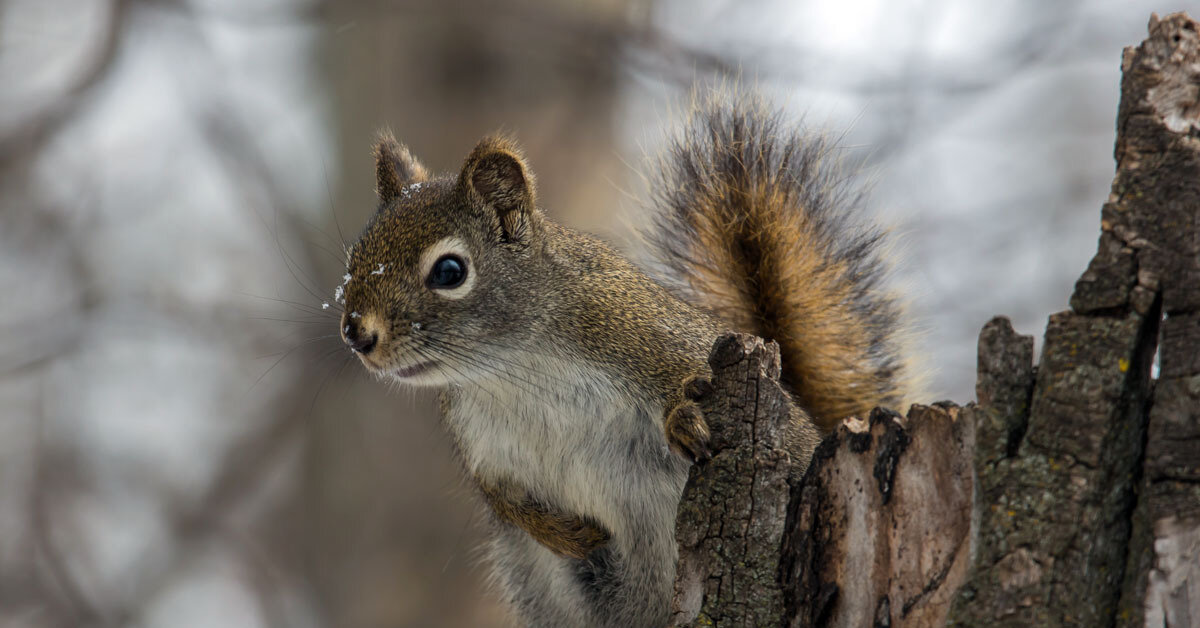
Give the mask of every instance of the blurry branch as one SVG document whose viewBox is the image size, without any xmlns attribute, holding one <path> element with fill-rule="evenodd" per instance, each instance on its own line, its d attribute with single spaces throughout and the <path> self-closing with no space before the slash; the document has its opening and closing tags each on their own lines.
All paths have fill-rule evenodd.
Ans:
<svg viewBox="0 0 1200 628">
<path fill-rule="evenodd" d="M 460 0 L 367 0 L 351 3 L 323 0 L 275 9 L 224 6 L 193 8 L 177 0 L 155 0 L 161 4 L 185 6 L 203 16 L 249 25 L 292 23 L 323 24 L 350 38 L 359 20 L 366 22 L 389 16 L 430 24 L 453 23 L 466 34 L 477 33 L 488 42 L 463 42 L 463 46 L 486 47 L 490 55 L 542 56 L 556 63 L 587 72 L 607 72 L 616 67 L 639 80 L 664 83 L 687 91 L 700 79 L 719 77 L 752 80 L 741 75 L 749 59 L 754 71 L 753 81 L 823 87 L 887 102 L 877 106 L 893 109 L 897 120 L 875 144 L 870 160 L 878 162 L 920 140 L 918 115 L 935 116 L 943 123 L 972 108 L 927 104 L 952 102 L 955 98 L 972 97 L 1002 85 L 1026 69 L 1037 66 L 1061 49 L 1061 30 L 1079 18 L 1081 1 L 1074 0 L 1045 7 L 1029 5 L 1033 18 L 1002 43 L 987 48 L 974 57 L 949 59 L 928 56 L 915 46 L 899 70 L 882 69 L 869 61 L 798 44 L 762 48 L 754 41 L 689 43 L 649 18 L 650 11 L 613 11 L 540 0 L 513 0 L 480 6 Z M 924 12 L 935 15 L 945 3 L 935 3 Z M 543 42 L 531 48 L 529 41 Z"/>
<path fill-rule="evenodd" d="M 38 430 L 33 456 L 34 471 L 29 490 L 28 528 L 34 541 L 34 589 L 38 594 L 41 620 L 55 626 L 117 626 L 143 623 L 145 612 L 193 561 L 207 555 L 209 544 L 218 540 L 233 545 L 265 619 L 272 625 L 286 625 L 278 587 L 279 574 L 269 553 L 231 525 L 231 517 L 255 497 L 269 471 L 283 462 L 286 453 L 299 445 L 315 397 L 298 391 L 320 391 L 328 377 L 316 386 L 302 380 L 295 383 L 297 394 L 286 396 L 287 401 L 266 423 L 255 428 L 225 451 L 218 473 L 198 497 L 165 495 L 168 540 L 163 544 L 151 544 L 135 563 L 141 566 L 129 583 L 104 583 L 88 577 L 85 540 L 63 528 L 72 518 L 56 515 L 71 497 L 72 489 L 89 487 L 67 453 L 61 454 L 45 434 L 44 408 L 39 405 Z M 87 108 L 90 96 L 110 75 L 136 9 L 150 5 L 190 10 L 189 4 L 151 0 L 114 0 L 96 54 L 88 57 L 87 65 L 56 100 L 16 126 L 16 131 L 0 139 L 0 171 L 11 172 L 43 151 L 46 143 L 65 124 L 77 118 Z M 249 208 L 264 203 L 278 209 L 287 197 L 268 168 L 265 157 L 235 111 L 194 111 L 195 116 L 217 155 L 225 159 L 232 180 L 242 186 Z M 40 348 L 34 360 L 22 355 L 20 364 L 0 371 L 5 377 L 43 368 L 67 354 L 54 342 Z M 52 234 L 59 244 L 75 232 L 56 222 L 53 212 L 29 212 L 39 234 Z M 193 328 L 202 329 L 212 324 L 211 314 L 182 307 L 171 317 L 188 319 Z M 297 233 L 298 212 L 277 210 L 273 229 Z M 197 43 L 206 44 L 198 21 L 185 21 Z M 60 328 L 55 341 L 76 338 Z M 308 262 L 288 264 L 302 273 Z M 84 221 L 93 219 L 90 212 L 80 211 Z M 334 377 L 343 363 L 326 374 Z M 151 309 L 164 300 L 158 296 Z"/>
<path fill-rule="evenodd" d="M 364 0 L 352 3 L 325 0 L 267 9 L 233 5 L 199 6 L 180 0 L 143 0 L 164 7 L 174 7 L 202 17 L 251 26 L 290 24 L 325 24 L 327 28 L 352 30 L 357 20 L 369 21 L 386 15 L 424 21 L 450 20 L 493 38 L 493 48 L 500 54 L 545 54 L 558 63 L 594 70 L 618 67 L 638 76 L 689 89 L 699 76 L 740 76 L 746 58 L 754 59 L 755 80 L 823 86 L 873 98 L 900 98 L 910 102 L 914 94 L 940 99 L 976 94 L 1004 84 L 1004 80 L 1044 60 L 1058 48 L 1057 32 L 1078 16 L 1080 2 L 1059 3 L 1038 12 L 1036 23 L 997 48 L 988 48 L 986 62 L 975 59 L 936 62 L 915 56 L 903 72 L 888 74 L 866 63 L 799 46 L 777 46 L 757 52 L 744 45 L 726 51 L 712 41 L 701 47 L 690 45 L 645 18 L 535 0 L 519 0 L 489 4 L 485 11 L 468 2 L 432 0 Z M 531 52 L 527 44 L 530 40 L 549 40 L 555 44 Z M 880 142 L 891 150 L 898 150 L 903 142 Z M 623 63 L 610 62 L 614 55 Z"/>
<path fill-rule="evenodd" d="M 394 16 L 418 20 L 452 20 L 497 38 L 496 51 L 500 53 L 528 52 L 527 42 L 532 39 L 551 38 L 558 43 L 544 52 L 557 62 L 594 69 L 622 66 L 680 86 L 690 87 L 695 78 L 707 74 L 737 74 L 739 63 L 705 49 L 687 45 L 647 21 L 636 22 L 620 14 L 607 14 L 557 2 L 528 0 L 513 0 L 488 4 L 484 10 L 470 2 L 431 0 L 365 0 L 351 3 L 323 0 L 272 9 L 237 7 L 231 4 L 198 7 L 181 0 L 144 0 L 160 6 L 177 8 L 207 19 L 214 19 L 250 26 L 265 26 L 285 24 L 325 24 L 327 28 L 353 28 L 356 20 L 370 21 L 379 17 Z M 612 63 L 612 55 L 620 56 L 626 64 Z M 329 24 L 336 14 L 341 24 Z"/>
<path fill-rule="evenodd" d="M 111 71 L 128 27 L 131 6 L 137 0 L 109 0 L 109 19 L 102 31 L 96 53 L 88 57 L 88 61 L 63 93 L 53 102 L 40 109 L 28 119 L 16 125 L 15 131 L 6 136 L 0 137 L 0 171 L 7 171 L 13 168 L 15 162 L 38 153 L 41 147 L 62 125 L 75 117 L 94 88 L 102 83 Z"/>
<path fill-rule="evenodd" d="M 762 68 L 774 79 L 814 85 L 874 98 L 919 95 L 933 99 L 943 99 L 975 94 L 1006 85 L 1005 81 L 1044 61 L 1061 47 L 1061 32 L 1079 19 L 1079 1 L 1030 5 L 1021 28 L 1001 44 L 980 49 L 973 57 L 935 57 L 914 53 L 908 62 L 900 65 L 902 71 L 886 73 L 866 63 L 842 56 L 835 57 L 815 49 L 791 46 L 775 47 L 761 53 L 746 55 L 755 58 L 755 66 Z M 905 24 L 915 30 L 915 39 L 926 39 L 932 36 L 920 30 L 930 30 L 927 23 Z M 925 12 L 934 14 L 948 6 L 950 2 L 934 2 Z M 813 77 L 819 67 L 820 79 Z"/>
<path fill-rule="evenodd" d="M 754 59 L 755 79 L 812 84 L 818 68 L 823 86 L 869 96 L 883 96 L 921 93 L 935 98 L 974 93 L 993 88 L 1005 78 L 1039 62 L 1054 51 L 1058 42 L 1056 34 L 1078 16 L 1080 1 L 1058 3 L 1038 13 L 1032 30 L 986 52 L 990 64 L 974 59 L 945 62 L 937 66 L 919 58 L 907 66 L 911 71 L 888 76 L 866 64 L 844 59 L 813 48 L 788 46 L 756 51 L 743 45 L 736 50 L 721 50 L 719 44 L 708 42 L 704 48 L 687 44 L 644 17 L 620 13 L 610 14 L 549 1 L 519 0 L 489 4 L 485 11 L 463 0 L 363 0 L 349 4 L 335 0 L 320 0 L 282 8 L 266 9 L 229 5 L 194 7 L 180 0 L 151 0 L 162 5 L 183 7 L 202 16 L 251 26 L 326 23 L 338 16 L 339 24 L 328 24 L 328 28 L 353 28 L 355 19 L 369 20 L 382 16 L 397 16 L 415 20 L 448 19 L 475 24 L 477 30 L 499 38 L 499 51 L 521 50 L 531 35 L 555 37 L 560 43 L 554 50 L 566 63 L 591 65 L 594 55 L 620 55 L 624 64 L 593 64 L 617 67 L 689 89 L 697 77 L 712 75 L 739 76 L 746 58 Z"/>
<path fill-rule="evenodd" d="M 298 407 L 291 407 L 277 415 L 270 423 L 262 427 L 227 452 L 218 466 L 221 471 L 201 497 L 193 502 L 171 506 L 168 518 L 172 536 L 170 559 L 162 566 L 142 575 L 133 595 L 126 599 L 114 613 L 118 626 L 138 622 L 144 609 L 170 582 L 170 575 L 181 571 L 185 565 L 202 553 L 206 543 L 219 538 L 229 538 L 237 533 L 227 530 L 226 518 L 259 488 L 259 484 L 272 466 L 278 464 L 284 453 L 298 442 L 307 414 Z M 242 561 L 264 561 L 260 552 L 239 554 Z M 254 571 L 261 573 L 271 571 L 268 566 L 257 566 Z"/>
<path fill-rule="evenodd" d="M 70 565 L 56 538 L 56 519 L 51 511 L 51 498 L 61 499 L 66 492 L 66 486 L 74 469 L 69 460 L 61 459 L 52 452 L 46 438 L 45 391 L 38 398 L 36 410 L 36 431 L 33 455 L 34 473 L 29 492 L 29 528 L 34 538 L 38 564 L 46 570 L 47 579 L 37 578 L 37 583 L 47 589 L 44 593 L 45 600 L 59 600 L 45 609 L 53 615 L 50 619 L 54 625 L 67 626 L 89 625 L 97 622 L 102 616 L 99 610 L 87 597 L 71 569 Z M 75 551 L 76 561 L 80 558 Z"/>
</svg>

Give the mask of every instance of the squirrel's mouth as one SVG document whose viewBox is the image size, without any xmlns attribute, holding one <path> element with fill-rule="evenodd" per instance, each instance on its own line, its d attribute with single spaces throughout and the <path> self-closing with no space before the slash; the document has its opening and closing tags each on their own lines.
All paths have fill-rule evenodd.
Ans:
<svg viewBox="0 0 1200 628">
<path fill-rule="evenodd" d="M 380 364 L 373 356 L 361 354 L 356 355 L 364 365 L 371 371 L 379 375 L 384 375 L 399 379 L 411 379 L 428 372 L 438 365 L 436 361 L 428 360 L 409 365 L 397 366 L 389 366 L 385 364 Z"/>
<path fill-rule="evenodd" d="M 402 379 L 411 378 L 426 372 L 438 364 L 432 361 L 427 361 L 408 366 L 395 367 L 388 370 L 387 373 L 394 377 Z"/>
</svg>

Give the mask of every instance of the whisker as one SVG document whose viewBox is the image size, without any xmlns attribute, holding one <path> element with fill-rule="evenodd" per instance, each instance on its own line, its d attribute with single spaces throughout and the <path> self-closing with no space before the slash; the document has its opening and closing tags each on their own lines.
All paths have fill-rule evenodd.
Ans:
<svg viewBox="0 0 1200 628">
<path fill-rule="evenodd" d="M 331 336 L 323 336 L 304 341 L 288 350 L 271 364 L 252 384 L 247 390 L 246 395 L 250 392 L 280 363 L 292 353 L 301 348 L 315 342 L 329 338 Z M 326 356 L 331 355 L 332 351 L 324 355 Z"/>
<path fill-rule="evenodd" d="M 486 336 L 465 334 L 458 332 L 445 331 L 433 329 L 422 329 L 420 333 L 425 333 L 454 338 L 487 345 L 497 348 L 512 351 L 516 353 L 521 353 L 542 356 L 552 359 L 561 359 L 562 356 L 551 352 L 538 350 L 525 345 L 508 344 L 500 341 L 500 339 Z"/>
<path fill-rule="evenodd" d="M 526 345 L 517 346 L 502 342 L 497 339 L 432 330 L 421 330 L 421 333 L 455 339 L 495 348 L 510 353 L 541 357 L 554 361 L 562 361 L 561 357 L 556 353 L 534 349 Z M 579 381 L 561 376 L 554 369 L 552 364 L 545 369 L 539 369 L 520 362 L 515 362 L 493 352 L 488 352 L 478 346 L 469 347 L 455 343 L 454 346 L 470 353 L 477 353 L 506 363 L 535 375 L 539 378 L 560 384 L 566 390 L 574 389 L 582 385 Z M 631 386 L 621 386 L 625 393 L 632 394 L 637 394 L 637 390 Z M 438 342 L 448 342 L 440 338 Z M 562 398 L 561 392 L 557 397 Z"/>
<path fill-rule="evenodd" d="M 302 268 L 289 254 L 283 246 L 280 240 L 278 230 L 278 208 L 274 218 L 275 222 L 274 237 L 277 249 L 281 255 L 289 272 L 300 287 L 310 294 L 314 299 L 324 302 L 323 298 L 314 291 L 316 282 L 304 272 Z M 312 288 L 307 284 L 295 273 L 298 269 L 310 283 Z"/>
<path fill-rule="evenodd" d="M 337 322 L 336 319 L 310 320 L 287 319 L 270 317 L 248 317 L 248 320 L 257 320 L 279 322 L 304 325 L 329 325 Z"/>
<path fill-rule="evenodd" d="M 285 304 L 293 308 L 308 313 L 334 316 L 329 310 L 335 310 L 340 314 L 342 310 L 341 305 L 334 302 L 322 301 L 323 304 L 328 303 L 331 307 L 327 309 L 323 307 L 277 298 L 267 297 L 250 293 L 240 292 L 238 294 L 249 297 L 269 301 Z"/>
<path fill-rule="evenodd" d="M 251 359 L 256 360 L 277 355 L 294 346 L 292 341 L 305 341 L 312 338 L 311 329 L 299 328 L 295 328 L 278 339 L 281 347 L 279 350 L 253 356 Z M 329 335 L 321 335 L 320 338 L 325 338 Z"/>
<path fill-rule="evenodd" d="M 435 349 L 442 353 L 447 353 L 494 374 L 516 385 L 524 391 L 536 395 L 540 393 L 549 396 L 557 396 L 552 389 L 527 378 L 522 377 L 488 362 L 476 358 L 483 357 L 495 357 L 483 352 L 460 349 L 455 345 L 451 345 L 431 338 L 426 340 L 430 347 Z M 528 369 L 532 372 L 538 372 Z"/>
<path fill-rule="evenodd" d="M 336 369 L 331 369 L 326 371 L 327 375 L 322 380 L 317 388 L 309 405 L 308 414 L 311 418 L 317 400 L 322 391 L 329 382 L 337 377 L 353 359 L 352 355 L 346 357 Z M 321 359 L 323 361 L 342 349 L 339 349 L 325 354 Z"/>
<path fill-rule="evenodd" d="M 419 346 L 414 346 L 413 349 L 423 359 L 440 361 L 456 373 L 465 380 L 469 380 L 466 373 L 454 366 L 454 360 L 459 360 L 459 364 L 462 365 L 461 359 L 453 355 L 444 355 L 440 353 L 432 356 L 424 351 Z M 479 386 L 474 389 L 484 391 L 497 405 L 506 408 L 513 416 L 518 414 L 515 408 L 501 400 L 491 391 L 485 387 Z"/>
<path fill-rule="evenodd" d="M 494 339 L 481 336 L 476 336 L 453 332 L 423 329 L 419 333 L 441 337 L 438 339 L 447 338 L 474 343 L 516 353 L 540 356 L 550 359 L 559 359 L 558 355 L 549 352 L 532 349 L 526 346 L 520 346 L 507 344 Z M 514 366 L 531 370 L 549 377 L 554 377 L 553 373 L 546 373 L 521 363 L 508 360 L 497 354 L 488 354 L 493 357 L 505 361 Z M 477 350 L 476 346 L 454 345 L 469 350 Z"/>
<path fill-rule="evenodd" d="M 506 371 L 500 371 L 498 366 L 480 360 L 477 358 L 496 358 L 486 352 L 477 349 L 451 343 L 439 339 L 427 338 L 425 341 L 427 346 L 436 350 L 446 352 L 468 361 L 473 365 L 483 368 L 487 368 L 490 372 L 512 378 L 516 378 Z M 532 381 L 525 379 L 519 380 L 534 386 Z"/>
<path fill-rule="evenodd" d="M 346 239 L 340 227 L 340 222 L 339 222 L 328 176 L 327 166 L 323 159 L 322 163 L 324 180 L 326 185 L 327 193 L 331 215 L 333 217 L 347 265 L 349 260 L 349 249 L 347 245 Z"/>
<path fill-rule="evenodd" d="M 571 381 L 548 371 L 541 370 L 494 353 L 484 351 L 479 348 L 455 343 L 445 340 L 445 338 L 451 338 L 473 342 L 486 346 L 532 355 L 539 355 L 551 358 L 557 358 L 553 354 L 529 350 L 523 347 L 516 347 L 480 338 L 473 338 L 464 335 L 422 330 L 432 336 L 442 336 L 434 341 L 443 343 L 469 353 L 478 353 L 484 356 L 530 373 L 570 387 L 574 385 Z"/>
<path fill-rule="evenodd" d="M 336 338 L 341 337 L 337 334 L 328 334 L 306 339 L 300 342 L 288 349 L 260 355 L 254 356 L 250 359 L 257 360 L 284 354 L 286 357 L 286 354 L 299 349 L 310 344 L 331 338 Z"/>
<path fill-rule="evenodd" d="M 472 508 L 469 512 L 464 524 L 461 529 L 457 537 L 454 547 L 450 553 L 442 567 L 439 577 L 439 581 L 443 581 L 451 564 L 461 548 L 466 537 L 466 533 L 473 522 L 478 509 Z"/>
<path fill-rule="evenodd" d="M 299 219 L 306 226 L 324 236 L 336 244 L 337 240 L 335 239 L 321 228 L 305 219 Z M 315 247 L 327 253 L 336 263 L 340 265 L 344 264 L 343 259 L 339 258 L 334 252 L 327 247 L 319 243 L 310 243 Z"/>
<path fill-rule="evenodd" d="M 423 340 L 441 346 L 451 347 L 459 350 L 463 353 L 467 355 L 479 354 L 480 355 L 508 365 L 526 370 L 534 374 L 550 377 L 554 376 L 548 373 L 544 374 L 540 371 L 532 367 L 506 358 L 500 355 L 483 350 L 480 346 L 474 346 L 458 343 L 447 339 L 450 338 L 457 340 L 468 340 L 460 336 L 444 335 L 440 337 L 434 337 L 432 336 Z M 480 343 L 484 348 L 488 345 Z"/>
</svg>

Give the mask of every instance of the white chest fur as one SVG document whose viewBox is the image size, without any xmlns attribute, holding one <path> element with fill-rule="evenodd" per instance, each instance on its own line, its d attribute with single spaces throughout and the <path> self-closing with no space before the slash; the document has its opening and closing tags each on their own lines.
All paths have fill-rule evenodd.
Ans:
<svg viewBox="0 0 1200 628">
<path fill-rule="evenodd" d="M 686 478 L 687 464 L 668 450 L 661 430 L 662 405 L 638 399 L 615 385 L 602 371 L 546 361 L 516 378 L 497 378 L 478 381 L 475 385 L 449 391 L 446 421 L 459 443 L 470 471 L 484 478 L 509 478 L 561 509 L 597 519 L 619 543 L 633 534 L 671 532 L 679 496 Z"/>
</svg>

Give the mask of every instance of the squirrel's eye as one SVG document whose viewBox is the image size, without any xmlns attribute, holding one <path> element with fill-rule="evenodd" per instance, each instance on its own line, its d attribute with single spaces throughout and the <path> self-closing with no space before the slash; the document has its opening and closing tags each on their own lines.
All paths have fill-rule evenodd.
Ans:
<svg viewBox="0 0 1200 628">
<path fill-rule="evenodd" d="M 430 271 L 427 282 L 431 288 L 440 289 L 450 289 L 455 288 L 462 284 L 467 275 L 466 261 L 455 255 L 444 255 L 435 262 Z"/>
</svg>

